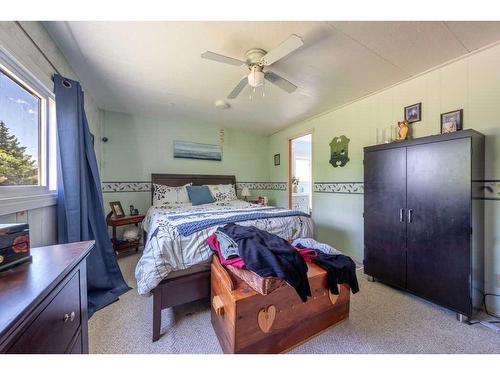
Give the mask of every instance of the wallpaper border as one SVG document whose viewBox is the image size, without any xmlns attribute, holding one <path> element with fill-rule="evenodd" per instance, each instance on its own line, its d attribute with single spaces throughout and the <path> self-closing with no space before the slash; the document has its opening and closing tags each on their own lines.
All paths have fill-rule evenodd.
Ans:
<svg viewBox="0 0 500 375">
<path fill-rule="evenodd" d="M 356 194 L 360 195 L 364 193 L 364 186 L 363 182 L 313 182 L 313 193 L 331 193 L 352 194 Z"/>
<path fill-rule="evenodd" d="M 286 191 L 288 183 L 286 182 L 237 182 L 236 184 L 236 188 L 237 190 L 241 190 L 245 187 L 246 187 L 251 190 L 275 190 Z"/>
<path fill-rule="evenodd" d="M 152 185 L 151 181 L 103 181 L 101 184 L 101 189 L 103 193 L 130 192 L 151 192 Z M 241 190 L 245 187 L 251 190 L 276 190 L 287 191 L 287 182 L 236 182 L 236 190 Z"/>
<path fill-rule="evenodd" d="M 151 181 L 102 181 L 101 184 L 101 189 L 103 193 L 124 192 L 151 192 L 151 188 L 152 184 Z"/>
<path fill-rule="evenodd" d="M 313 182 L 313 193 L 353 194 L 358 195 L 364 194 L 364 182 Z M 133 192 L 151 192 L 152 183 L 149 181 L 106 181 L 101 183 L 102 193 Z M 488 200 L 496 200 L 500 201 L 500 180 L 494 179 L 492 180 L 476 180 L 472 182 L 473 196 L 474 199 Z M 243 182 L 236 182 L 236 188 L 239 192 L 245 187 L 251 190 L 258 190 L 287 191 L 288 186 L 288 182 Z"/>
<path fill-rule="evenodd" d="M 500 201 L 500 180 L 476 180 L 472 182 L 473 198 L 477 199 L 486 200 L 496 200 Z"/>
</svg>

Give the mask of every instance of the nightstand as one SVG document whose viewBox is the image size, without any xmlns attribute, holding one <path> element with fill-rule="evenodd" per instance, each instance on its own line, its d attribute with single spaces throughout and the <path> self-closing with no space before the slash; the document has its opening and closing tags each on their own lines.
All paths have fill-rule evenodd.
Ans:
<svg viewBox="0 0 500 375">
<path fill-rule="evenodd" d="M 254 200 L 248 200 L 249 203 L 256 204 L 263 206 L 267 206 L 262 199 L 256 199 Z"/>
<path fill-rule="evenodd" d="M 137 215 L 129 215 L 122 217 L 116 217 L 109 213 L 106 218 L 107 225 L 112 227 L 112 239 L 113 249 L 118 256 L 122 252 L 124 252 L 132 248 L 135 248 L 136 252 L 138 251 L 140 246 L 142 246 L 140 240 L 132 241 L 119 241 L 116 237 L 116 228 L 120 226 L 129 225 L 134 225 L 137 227 L 144 219 L 145 215 L 141 214 Z"/>
</svg>

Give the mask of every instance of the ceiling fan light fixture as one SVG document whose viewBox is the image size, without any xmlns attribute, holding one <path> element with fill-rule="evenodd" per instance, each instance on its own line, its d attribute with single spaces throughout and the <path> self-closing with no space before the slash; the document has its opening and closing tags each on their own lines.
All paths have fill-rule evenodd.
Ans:
<svg viewBox="0 0 500 375">
<path fill-rule="evenodd" d="M 261 69 L 258 69 L 258 67 L 252 67 L 251 71 L 248 76 L 248 83 L 251 87 L 255 88 L 263 85 L 264 83 L 264 74 Z"/>
</svg>

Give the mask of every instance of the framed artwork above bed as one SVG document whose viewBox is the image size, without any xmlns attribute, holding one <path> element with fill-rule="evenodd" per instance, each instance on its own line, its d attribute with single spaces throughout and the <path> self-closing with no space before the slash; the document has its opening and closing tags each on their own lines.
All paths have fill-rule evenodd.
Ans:
<svg viewBox="0 0 500 375">
<path fill-rule="evenodd" d="M 220 145 L 203 144 L 199 143 L 180 141 L 174 141 L 174 158 L 199 159 L 203 160 L 222 161 L 222 146 Z"/>
</svg>

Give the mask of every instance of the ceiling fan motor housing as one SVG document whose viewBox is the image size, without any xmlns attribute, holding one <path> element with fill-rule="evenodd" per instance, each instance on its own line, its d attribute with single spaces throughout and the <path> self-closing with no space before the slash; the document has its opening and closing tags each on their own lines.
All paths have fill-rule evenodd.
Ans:
<svg viewBox="0 0 500 375">
<path fill-rule="evenodd" d="M 246 63 L 250 66 L 255 65 L 261 65 L 262 59 L 266 54 L 267 53 L 265 50 L 258 48 L 254 48 L 249 50 L 245 53 L 245 59 Z"/>
</svg>

